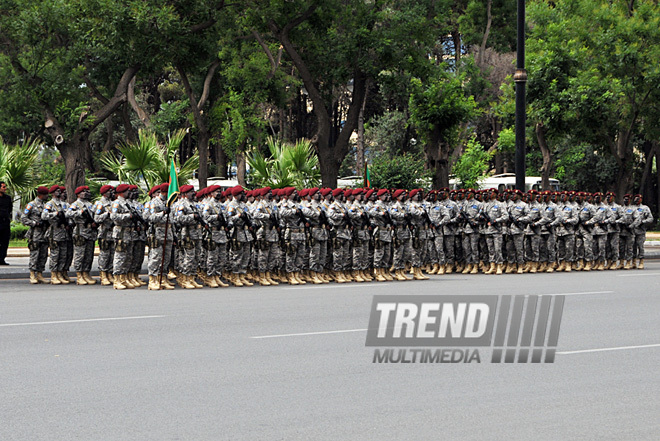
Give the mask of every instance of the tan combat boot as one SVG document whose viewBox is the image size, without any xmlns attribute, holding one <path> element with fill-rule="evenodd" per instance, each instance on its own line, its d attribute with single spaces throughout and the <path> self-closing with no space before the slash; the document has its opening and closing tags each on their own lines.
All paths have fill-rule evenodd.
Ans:
<svg viewBox="0 0 660 441">
<path fill-rule="evenodd" d="M 644 259 L 639 259 L 639 263 L 637 267 L 637 269 L 644 269 Z"/>
<path fill-rule="evenodd" d="M 617 268 L 616 266 L 616 270 L 620 270 L 624 269 L 625 265 L 625 261 L 622 259 L 620 259 Z"/>
<path fill-rule="evenodd" d="M 495 273 L 496 269 L 495 267 L 495 263 L 493 262 L 492 261 L 489 265 L 488 269 L 485 272 L 484 270 L 484 274 L 490 275 Z"/>
<path fill-rule="evenodd" d="M 477 264 L 473 264 L 469 273 L 470 274 L 478 274 L 479 269 Z"/>
<path fill-rule="evenodd" d="M 160 290 L 161 288 L 158 282 L 157 277 L 153 276 L 150 275 L 149 278 L 148 286 L 148 290 Z"/>
<path fill-rule="evenodd" d="M 394 281 L 395 279 L 395 278 L 391 272 L 386 268 L 381 268 L 383 277 L 385 277 L 387 281 Z"/>
<path fill-rule="evenodd" d="M 96 284 L 96 280 L 92 278 L 89 272 L 83 272 L 82 274 L 88 285 L 92 285 Z"/>
<path fill-rule="evenodd" d="M 87 281 L 86 280 L 81 272 L 77 272 L 76 275 L 76 284 L 79 285 L 88 285 Z"/>
<path fill-rule="evenodd" d="M 39 280 L 38 279 L 35 271 L 30 271 L 30 277 L 29 279 L 31 284 L 39 284 Z"/>
<path fill-rule="evenodd" d="M 272 273 L 267 271 L 266 276 L 268 280 L 271 285 L 279 285 L 279 282 L 275 280 L 275 279 Z"/>
<path fill-rule="evenodd" d="M 211 288 L 218 288 L 219 286 L 215 278 L 216 277 L 210 276 L 212 275 L 205 274 L 205 284 Z"/>
<path fill-rule="evenodd" d="M 503 264 L 497 264 L 496 267 L 496 275 L 502 275 L 503 273 Z"/>
<path fill-rule="evenodd" d="M 292 272 L 287 274 L 288 276 L 288 283 L 291 285 L 298 285 L 300 284 Z"/>
<path fill-rule="evenodd" d="M 265 274 L 266 273 L 259 273 L 258 282 L 261 286 L 271 286 L 271 284 Z"/>
<path fill-rule="evenodd" d="M 572 264 L 571 262 L 567 262 L 565 268 L 564 267 L 564 272 L 571 272 L 572 270 Z"/>
<path fill-rule="evenodd" d="M 545 272 L 548 273 L 553 273 L 555 268 L 555 263 L 550 261 L 546 267 Z"/>
<path fill-rule="evenodd" d="M 62 283 L 59 276 L 58 277 L 58 272 L 54 271 L 51 271 L 51 281 L 50 283 L 54 285 L 58 285 L 62 284 Z"/>
<path fill-rule="evenodd" d="M 196 288 L 203 288 L 203 285 L 197 282 L 195 278 L 195 275 L 189 275 L 187 281 Z"/>
<path fill-rule="evenodd" d="M 437 269 L 436 274 L 440 275 L 444 275 L 446 271 L 446 265 L 443 264 L 439 264 Z"/>
<path fill-rule="evenodd" d="M 128 286 L 123 283 L 122 282 L 122 275 L 117 275 L 114 280 L 113 284 L 113 288 L 117 290 L 121 290 L 128 289 Z"/>
<path fill-rule="evenodd" d="M 360 283 L 365 282 L 365 281 L 361 276 L 357 270 L 353 270 L 351 274 L 353 280 Z"/>
<path fill-rule="evenodd" d="M 522 264 L 518 264 L 517 266 L 517 270 L 516 273 L 519 274 L 523 274 L 524 272 L 524 266 Z"/>
<path fill-rule="evenodd" d="M 101 272 L 100 273 L 101 285 L 104 286 L 108 286 L 112 284 L 108 277 L 108 273 L 104 271 L 103 271 Z"/>
<path fill-rule="evenodd" d="M 42 272 L 36 272 L 36 277 L 39 283 L 44 284 L 50 283 L 49 282 L 49 281 L 43 277 L 43 276 Z"/>
<path fill-rule="evenodd" d="M 453 270 L 453 264 L 447 264 L 445 267 L 445 274 L 452 274 Z"/>
<path fill-rule="evenodd" d="M 69 278 L 68 271 L 61 271 L 63 272 L 58 272 L 58 276 L 62 284 L 67 284 L 71 283 L 71 279 Z"/>
<path fill-rule="evenodd" d="M 532 273 L 536 273 L 537 271 L 538 266 L 538 262 L 530 262 L 530 268 L 529 272 Z"/>
</svg>

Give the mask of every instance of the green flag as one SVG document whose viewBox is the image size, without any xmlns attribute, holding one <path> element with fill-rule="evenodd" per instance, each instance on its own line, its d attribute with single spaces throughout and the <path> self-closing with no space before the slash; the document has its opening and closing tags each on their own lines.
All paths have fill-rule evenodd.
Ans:
<svg viewBox="0 0 660 441">
<path fill-rule="evenodd" d="M 370 173 L 367 165 L 365 161 L 364 181 L 364 187 L 366 188 L 370 188 L 371 186 L 371 184 Z"/>
<path fill-rule="evenodd" d="M 175 163 L 173 158 L 171 162 L 168 192 L 167 204 L 169 207 L 179 194 L 179 190 L 178 177 Z"/>
</svg>

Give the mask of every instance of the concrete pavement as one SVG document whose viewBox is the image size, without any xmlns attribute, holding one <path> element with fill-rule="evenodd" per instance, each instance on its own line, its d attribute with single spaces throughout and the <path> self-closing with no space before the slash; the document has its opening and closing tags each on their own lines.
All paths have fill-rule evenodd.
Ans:
<svg viewBox="0 0 660 441">
<path fill-rule="evenodd" d="M 660 377 L 657 373 L 660 345 L 660 262 L 650 261 L 645 270 L 496 276 L 474 275 L 434 276 L 428 281 L 336 285 L 259 287 L 150 292 L 144 289 L 119 292 L 101 286 L 31 286 L 23 280 L 0 280 L 0 378 L 4 399 L 0 401 L 0 439 L 5 440 L 148 440 L 475 439 L 656 439 L 660 429 Z M 365 347 L 365 335 L 373 294 L 566 294 L 557 358 L 554 364 L 372 364 L 373 349 Z"/>
</svg>

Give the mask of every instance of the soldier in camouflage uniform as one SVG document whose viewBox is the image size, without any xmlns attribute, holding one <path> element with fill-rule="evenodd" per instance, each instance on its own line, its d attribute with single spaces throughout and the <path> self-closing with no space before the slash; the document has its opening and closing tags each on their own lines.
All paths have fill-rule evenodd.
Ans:
<svg viewBox="0 0 660 441">
<path fill-rule="evenodd" d="M 594 258 L 596 263 L 593 269 L 598 270 L 604 270 L 606 263 L 606 250 L 608 234 L 608 216 L 609 208 L 602 202 L 603 194 L 599 192 L 594 194 L 594 201 L 595 215 L 591 221 L 593 226 L 592 232 L 594 240 L 594 245 L 596 249 L 594 253 Z"/>
<path fill-rule="evenodd" d="M 278 210 L 284 231 L 285 248 L 285 270 L 288 283 L 295 285 L 307 283 L 302 278 L 300 272 L 303 266 L 304 247 L 305 237 L 302 209 L 300 205 L 295 202 L 297 193 L 294 187 L 285 188 L 285 197 Z"/>
<path fill-rule="evenodd" d="M 607 228 L 608 226 L 607 253 L 607 257 L 609 261 L 608 269 L 623 269 L 623 260 L 621 260 L 618 267 L 616 266 L 619 259 L 620 239 L 622 208 L 620 205 L 615 202 L 616 195 L 612 192 L 606 192 L 606 199 L 608 211 L 607 215 L 608 219 Z"/>
<path fill-rule="evenodd" d="M 114 225 L 113 230 L 113 240 L 115 244 L 115 250 L 113 262 L 113 274 L 114 278 L 113 287 L 118 290 L 129 289 L 135 288 L 135 285 L 128 280 L 127 276 L 131 268 L 131 261 L 133 254 L 133 240 L 132 236 L 134 227 L 133 215 L 128 205 L 127 194 L 129 190 L 129 184 L 119 184 L 116 189 L 116 199 L 112 204 L 110 217 Z"/>
<path fill-rule="evenodd" d="M 332 226 L 331 230 L 333 257 L 333 272 L 334 278 L 337 283 L 344 283 L 352 281 L 352 276 L 349 272 L 352 265 L 352 257 L 350 249 L 352 238 L 352 233 L 350 225 L 351 220 L 348 216 L 347 211 L 342 202 L 343 194 L 343 189 L 333 189 L 332 194 L 334 200 L 328 208 L 327 215 L 330 225 Z"/>
<path fill-rule="evenodd" d="M 254 253 L 256 254 L 257 272 L 256 280 L 261 286 L 278 285 L 279 283 L 273 279 L 273 273 L 276 268 L 276 263 L 279 257 L 279 235 L 278 230 L 279 226 L 278 221 L 275 216 L 275 211 L 272 201 L 272 194 L 270 186 L 252 192 L 258 192 L 258 199 L 254 207 L 252 215 L 255 224 L 256 232 L 256 239 L 254 245 Z"/>
<path fill-rule="evenodd" d="M 94 257 L 94 248 L 97 235 L 97 225 L 94 221 L 93 216 L 93 204 L 90 202 L 91 194 L 88 186 L 81 186 L 75 189 L 75 194 L 79 197 L 69 207 L 64 215 L 74 223 L 73 233 L 74 255 L 74 266 L 77 276 L 76 284 L 81 285 L 92 285 L 97 282 L 89 275 Z"/>
<path fill-rule="evenodd" d="M 413 278 L 417 280 L 425 280 L 430 279 L 422 273 L 422 265 L 426 258 L 426 252 L 428 245 L 428 231 L 429 227 L 426 220 L 428 216 L 421 203 L 421 190 L 415 189 L 410 191 L 409 198 L 405 207 L 409 218 L 411 233 L 411 260 Z"/>
<path fill-rule="evenodd" d="M 621 224 L 620 239 L 620 252 L 625 262 L 624 269 L 632 269 L 633 259 L 633 250 L 634 234 L 632 230 L 632 226 L 635 220 L 636 210 L 630 205 L 632 196 L 631 194 L 624 194 L 620 226 Z"/>
<path fill-rule="evenodd" d="M 378 199 L 368 213 L 374 228 L 373 232 L 374 242 L 374 262 L 373 260 L 374 273 L 377 281 L 383 281 L 394 280 L 389 272 L 392 249 L 392 230 L 393 226 L 388 207 L 386 202 L 390 193 L 385 189 L 380 189 L 376 194 Z"/>
<path fill-rule="evenodd" d="M 646 230 L 653 224 L 654 219 L 649 207 L 642 203 L 642 194 L 636 194 L 633 199 L 633 207 L 635 211 L 635 219 L 632 225 L 632 231 L 634 234 L 634 245 L 635 245 L 633 258 L 639 259 L 636 267 L 639 269 L 644 269 L 644 243 L 646 239 Z M 635 267 L 635 262 L 633 262 L 633 267 Z"/>
<path fill-rule="evenodd" d="M 47 235 L 50 246 L 50 259 L 49 266 L 51 273 L 51 285 L 67 284 L 70 282 L 59 272 L 65 268 L 67 256 L 67 244 L 68 234 L 66 230 L 68 223 L 66 219 L 60 197 L 61 193 L 60 186 L 54 184 L 49 190 L 52 199 L 45 204 L 41 219 L 49 224 Z"/>
<path fill-rule="evenodd" d="M 228 239 L 227 235 L 228 225 L 224 213 L 221 201 L 222 197 L 221 187 L 216 185 L 210 187 L 208 191 L 208 198 L 205 199 L 202 209 L 202 216 L 204 220 L 208 225 L 210 230 L 207 239 L 207 256 L 206 260 L 207 284 L 212 287 L 228 287 L 229 285 L 222 280 L 222 277 L 228 262 L 227 249 Z"/>
<path fill-rule="evenodd" d="M 111 213 L 112 202 L 114 198 L 114 187 L 110 185 L 103 185 L 100 189 L 101 198 L 95 203 L 95 209 L 94 220 L 99 227 L 97 241 L 98 239 L 99 250 L 98 265 L 100 273 L 101 285 L 107 286 L 112 284 L 114 279 L 112 274 L 114 255 L 114 242 L 112 235 L 114 225 L 110 217 Z"/>
<path fill-rule="evenodd" d="M 180 252 L 179 256 L 181 260 L 179 267 L 179 273 L 177 281 L 183 289 L 203 288 L 195 279 L 198 271 L 198 266 L 199 250 L 198 243 L 201 239 L 202 234 L 200 224 L 201 217 L 193 206 L 194 202 L 193 199 L 194 188 L 190 185 L 185 185 L 180 187 L 180 198 L 177 204 L 174 219 L 179 231 L 178 245 Z"/>
<path fill-rule="evenodd" d="M 230 244 L 231 248 L 230 259 L 232 266 L 232 272 L 230 276 L 230 281 L 236 286 L 252 286 L 253 284 L 247 280 L 246 275 L 250 257 L 252 237 L 250 228 L 251 220 L 249 216 L 248 210 L 244 202 L 246 197 L 244 190 L 241 186 L 231 188 L 231 193 L 233 198 L 227 205 L 227 219 L 232 226 Z"/>
<path fill-rule="evenodd" d="M 37 197 L 26 205 L 21 217 L 21 222 L 30 228 L 27 234 L 28 246 L 30 253 L 29 261 L 30 277 L 30 283 L 34 284 L 43 283 L 48 283 L 43 274 L 48 256 L 48 239 L 46 236 L 48 225 L 42 218 L 42 213 L 45 207 L 45 203 L 49 196 L 49 189 L 41 186 L 37 188 Z"/>
<path fill-rule="evenodd" d="M 411 235 L 408 223 L 407 211 L 404 203 L 406 196 L 406 190 L 399 189 L 394 192 L 393 197 L 395 201 L 389 209 L 394 226 L 394 232 L 393 237 L 394 241 L 393 254 L 393 260 L 392 267 L 395 273 L 394 278 L 399 281 L 410 280 L 404 273 L 405 265 L 409 260 L 412 252 L 411 247 Z"/>
<path fill-rule="evenodd" d="M 174 285 L 170 283 L 166 275 L 167 269 L 169 267 L 172 254 L 173 241 L 174 241 L 172 220 L 170 214 L 170 207 L 167 206 L 167 198 L 169 183 L 164 183 L 159 186 L 156 186 L 150 190 L 151 199 L 148 204 L 146 218 L 151 226 L 151 233 L 148 239 L 149 243 L 148 268 L 149 281 L 148 290 L 159 290 L 163 289 L 170 290 L 174 289 Z"/>
<path fill-rule="evenodd" d="M 578 196 L 578 216 L 579 220 L 578 229 L 576 235 L 576 253 L 578 261 L 578 265 L 575 269 L 579 270 L 590 271 L 593 267 L 593 262 L 594 258 L 593 251 L 593 239 L 592 230 L 593 222 L 590 221 L 596 213 L 596 209 L 587 200 L 588 194 L 582 191 Z"/>
<path fill-rule="evenodd" d="M 347 210 L 347 214 L 353 225 L 353 251 L 352 255 L 353 267 L 353 279 L 358 282 L 374 280 L 368 273 L 371 265 L 368 259 L 369 253 L 369 242 L 372 229 L 368 215 L 362 202 L 363 196 L 363 189 L 358 188 L 351 191 L 351 196 L 353 200 Z"/>
<path fill-rule="evenodd" d="M 502 227 L 508 219 L 508 213 L 503 201 L 498 199 L 498 193 L 496 189 L 491 189 L 489 193 L 490 200 L 484 204 L 482 209 L 487 221 L 485 231 L 490 264 L 486 274 L 502 274 L 503 270 L 503 244 Z"/>
<path fill-rule="evenodd" d="M 327 283 L 331 280 L 325 273 L 325 263 L 327 259 L 329 231 L 328 233 L 329 224 L 321 202 L 322 195 L 321 190 L 315 187 L 308 191 L 308 196 L 312 199 L 306 203 L 303 203 L 301 210 L 310 227 L 309 265 L 313 283 Z"/>
</svg>

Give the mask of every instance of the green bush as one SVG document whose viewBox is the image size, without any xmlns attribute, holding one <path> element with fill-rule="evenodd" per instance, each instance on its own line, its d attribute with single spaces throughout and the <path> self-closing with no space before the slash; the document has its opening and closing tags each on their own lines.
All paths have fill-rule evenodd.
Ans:
<svg viewBox="0 0 660 441">
<path fill-rule="evenodd" d="M 372 187 L 376 188 L 399 189 L 411 189 L 423 187 L 428 187 L 428 183 L 430 176 L 430 172 L 425 169 L 425 162 L 423 158 L 407 154 L 394 156 L 390 156 L 386 154 L 382 154 L 374 158 L 369 167 Z"/>
<path fill-rule="evenodd" d="M 29 227 L 22 224 L 16 222 L 12 222 L 10 226 L 10 240 L 17 240 L 24 239 L 29 229 Z"/>
</svg>

